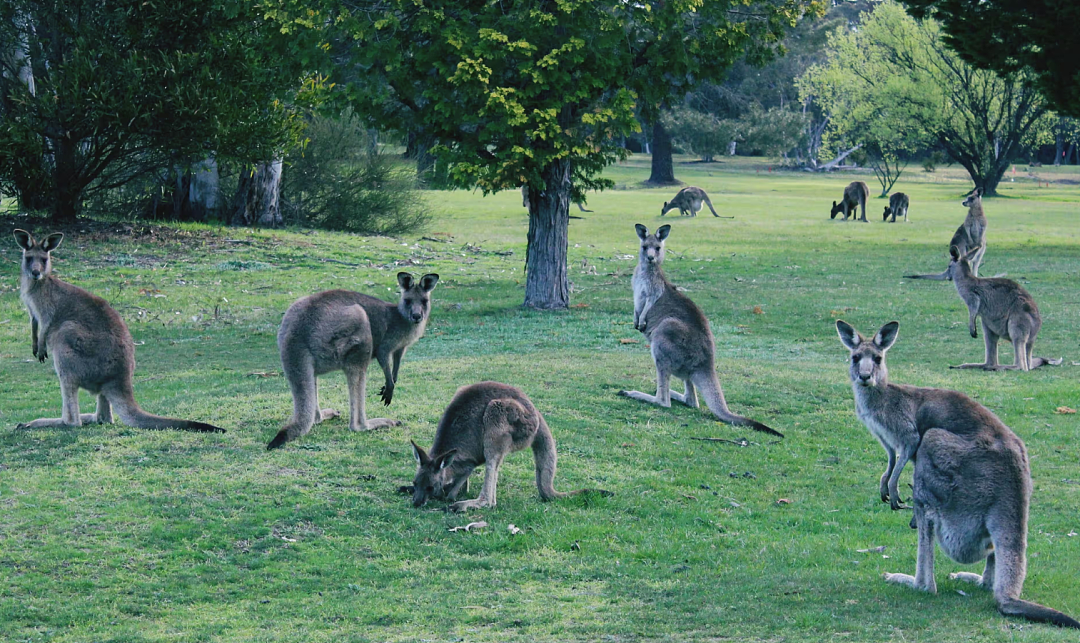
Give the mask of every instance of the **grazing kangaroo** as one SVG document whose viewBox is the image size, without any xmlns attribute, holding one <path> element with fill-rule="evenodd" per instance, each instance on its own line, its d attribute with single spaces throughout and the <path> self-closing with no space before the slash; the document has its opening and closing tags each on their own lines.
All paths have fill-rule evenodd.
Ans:
<svg viewBox="0 0 1080 643">
<path fill-rule="evenodd" d="M 1032 356 L 1034 342 L 1041 325 L 1041 316 L 1037 306 L 1031 295 L 1014 281 L 1002 278 L 980 278 L 975 275 L 970 261 L 980 252 L 982 248 L 972 248 L 965 257 L 961 255 L 958 246 L 950 247 L 951 261 L 947 270 L 956 287 L 958 294 L 968 307 L 969 315 L 969 334 L 977 339 L 976 318 L 981 316 L 985 343 L 985 362 L 962 364 L 951 368 L 980 368 L 986 370 L 1010 370 L 1017 369 L 1026 371 L 1046 365 L 1060 365 L 1063 360 Z M 1014 350 L 1014 363 L 1010 366 L 1000 365 L 998 361 L 998 338 L 1011 339 Z"/>
<path fill-rule="evenodd" d="M 969 208 L 968 213 L 963 223 L 957 229 L 950 241 L 950 248 L 954 246 L 958 248 L 961 255 L 966 257 L 972 249 L 978 248 L 978 252 L 973 257 L 971 261 L 972 272 L 976 277 L 986 248 L 986 238 L 987 220 L 984 213 L 981 201 L 982 188 L 976 188 L 963 200 L 962 205 Z M 944 272 L 936 274 L 920 275 L 905 275 L 905 278 L 943 281 L 951 279 L 949 267 Z"/>
<path fill-rule="evenodd" d="M 16 229 L 13 234 L 22 252 L 20 283 L 21 297 L 31 316 L 32 350 L 34 357 L 43 362 L 51 355 L 59 379 L 62 398 L 62 417 L 38 419 L 20 424 L 16 428 L 77 427 L 87 423 L 111 424 L 113 406 L 122 421 L 131 427 L 153 429 L 178 429 L 205 432 L 225 432 L 221 428 L 205 423 L 157 416 L 143 411 L 133 397 L 134 345 L 129 329 L 115 310 L 103 299 L 53 276 L 51 254 L 61 243 L 64 234 L 54 232 L 38 243 L 29 232 Z M 78 394 L 80 387 L 97 396 L 96 413 L 80 414 Z"/>
<path fill-rule="evenodd" d="M 662 226 L 653 234 L 649 234 L 645 226 L 637 223 L 636 230 L 641 241 L 638 264 L 632 279 L 634 302 L 634 326 L 645 335 L 650 343 L 657 374 L 657 391 L 655 395 L 634 391 L 620 391 L 619 395 L 669 408 L 671 398 L 693 408 L 699 407 L 695 386 L 699 390 L 707 406 L 719 420 L 737 426 L 744 426 L 780 437 L 784 435 L 757 421 L 732 413 L 727 405 L 715 371 L 715 343 L 708 321 L 698 306 L 667 280 L 661 268 L 664 257 L 664 245 L 671 228 L 667 225 Z M 669 383 L 671 375 L 685 380 L 685 393 L 670 392 Z"/>
<path fill-rule="evenodd" d="M 696 217 L 697 213 L 701 210 L 703 203 L 707 205 L 714 216 L 720 218 L 735 218 L 733 217 L 720 217 L 714 208 L 707 194 L 703 189 L 693 186 L 689 186 L 681 189 L 671 201 L 665 202 L 662 208 L 661 216 L 664 216 L 669 210 L 678 208 L 682 216 Z"/>
<path fill-rule="evenodd" d="M 1026 573 L 1026 545 L 1028 510 L 1032 488 L 1028 459 L 1023 442 L 989 410 L 960 392 L 888 384 L 885 354 L 897 338 L 898 322 L 887 322 L 870 341 L 864 340 L 850 324 L 836 321 L 841 341 L 851 351 L 851 375 L 858 416 L 889 453 L 889 469 L 880 484 L 883 501 L 887 491 L 895 509 L 899 508 L 896 481 L 908 458 L 915 460 L 913 492 L 914 508 L 913 526 L 918 530 L 916 576 L 887 572 L 884 580 L 936 594 L 934 563 L 935 540 L 950 558 L 965 565 L 987 559 L 983 575 L 964 572 L 950 574 L 951 579 L 971 582 L 993 592 L 998 609 L 1003 614 L 1080 629 L 1080 623 L 1059 611 L 1019 598 Z"/>
<path fill-rule="evenodd" d="M 891 222 L 896 222 L 897 215 L 902 215 L 906 224 L 908 220 L 909 197 L 904 193 L 899 192 L 891 195 L 889 205 L 885 207 L 883 215 L 883 221 L 888 221 L 891 213 L 892 218 Z"/>
<path fill-rule="evenodd" d="M 429 499 L 448 500 L 453 511 L 497 506 L 496 489 L 500 466 L 507 455 L 531 446 L 534 454 L 536 483 L 542 500 L 546 501 L 592 491 L 587 489 L 566 493 L 556 491 L 553 485 L 557 458 L 555 441 L 545 420 L 522 390 L 502 383 L 486 381 L 459 388 L 439 421 L 430 455 L 413 442 L 413 449 L 418 468 L 413 485 L 413 506 L 421 508 Z M 485 465 L 485 477 L 480 495 L 476 499 L 455 501 L 461 491 L 467 492 L 469 475 L 481 464 Z M 596 490 L 600 494 L 611 496 L 611 492 Z"/>
<path fill-rule="evenodd" d="M 401 292 L 400 301 L 395 304 L 356 292 L 341 290 L 324 291 L 299 299 L 285 313 L 278 335 L 278 343 L 283 369 L 292 393 L 294 408 L 291 418 L 267 446 L 268 451 L 308 433 L 314 423 L 340 415 L 334 409 L 319 409 L 317 376 L 337 370 L 344 370 L 350 397 L 350 431 L 361 431 L 399 425 L 397 421 L 384 418 L 367 419 L 365 411 L 367 369 L 373 357 L 382 368 L 386 381 L 379 395 L 386 406 L 391 403 L 400 365 L 407 349 L 423 335 L 431 309 L 430 293 L 440 278 L 438 274 L 427 274 L 417 281 L 409 273 L 399 272 L 397 277 Z"/>
<path fill-rule="evenodd" d="M 855 211 L 857 207 L 861 208 L 861 216 L 860 221 L 867 222 L 865 209 L 867 201 L 869 197 L 869 187 L 863 182 L 859 181 L 855 181 L 846 186 L 844 190 L 842 199 L 839 204 L 835 201 L 833 202 L 830 219 L 834 219 L 838 213 L 843 213 L 845 222 L 850 216 L 854 221 L 855 215 Z"/>
<path fill-rule="evenodd" d="M 521 190 L 523 202 L 523 207 L 529 210 L 529 189 L 527 183 L 526 185 L 522 185 Z M 572 201 L 578 207 L 580 211 L 590 213 L 594 211 L 586 209 L 580 201 Z"/>
</svg>

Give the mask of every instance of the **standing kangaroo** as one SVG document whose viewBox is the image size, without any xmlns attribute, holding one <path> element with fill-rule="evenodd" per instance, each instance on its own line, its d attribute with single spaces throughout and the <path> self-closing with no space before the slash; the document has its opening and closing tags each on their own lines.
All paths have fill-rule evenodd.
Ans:
<svg viewBox="0 0 1080 643">
<path fill-rule="evenodd" d="M 986 249 L 986 238 L 987 220 L 984 213 L 981 201 L 982 188 L 976 188 L 963 200 L 962 205 L 969 208 L 967 215 L 963 223 L 957 229 L 950 241 L 950 248 L 956 246 L 962 256 L 968 255 L 970 251 L 977 248 L 978 252 L 971 259 L 971 266 L 973 274 L 977 277 L 979 267 Z M 942 281 L 951 279 L 949 267 L 944 272 L 936 274 L 920 275 L 904 275 L 907 279 L 922 279 Z"/>
<path fill-rule="evenodd" d="M 669 210 L 678 208 L 682 216 L 696 217 L 697 213 L 701 210 L 703 203 L 707 205 L 714 216 L 720 218 L 735 218 L 733 217 L 720 217 L 714 208 L 707 194 L 703 189 L 691 185 L 680 190 L 670 202 L 665 202 L 662 208 L 661 216 L 664 216 Z"/>
<path fill-rule="evenodd" d="M 906 224 L 908 220 L 909 197 L 904 193 L 899 192 L 891 195 L 889 205 L 885 207 L 883 215 L 883 221 L 888 221 L 891 213 L 892 218 L 891 222 L 896 222 L 897 215 L 902 215 Z"/>
<path fill-rule="evenodd" d="M 410 273 L 400 272 L 397 277 L 401 292 L 400 301 L 395 304 L 356 292 L 341 290 L 324 291 L 299 299 L 285 313 L 278 335 L 278 343 L 283 369 L 292 393 L 294 408 L 291 418 L 267 446 L 268 451 L 308 433 L 314 423 L 340 415 L 334 409 L 319 409 L 317 376 L 337 370 L 344 370 L 350 397 L 350 431 L 361 431 L 399 425 L 397 421 L 384 418 L 367 419 L 365 412 L 365 392 L 368 366 L 373 357 L 382 368 L 386 381 L 379 395 L 386 406 L 391 403 L 400 365 L 407 349 L 424 334 L 431 307 L 430 293 L 440 278 L 438 274 L 426 274 L 417 282 Z"/>
<path fill-rule="evenodd" d="M 1028 510 L 1032 487 L 1028 459 L 1023 442 L 989 410 L 960 392 L 889 384 L 884 355 L 897 339 L 898 322 L 887 322 L 871 340 L 864 340 L 852 326 L 839 320 L 835 323 L 841 340 L 851 353 L 850 372 L 858 416 L 889 453 L 889 468 L 881 480 L 882 500 L 891 500 L 893 509 L 900 508 L 896 482 L 908 458 L 915 460 L 913 492 L 914 508 L 913 526 L 918 530 L 916 576 L 887 572 L 884 580 L 936 594 L 934 563 L 935 539 L 949 557 L 965 565 L 987 559 L 983 575 L 964 572 L 950 574 L 951 579 L 971 582 L 993 592 L 998 609 L 1003 614 L 1080 629 L 1080 623 L 1059 611 L 1019 598 L 1026 573 L 1026 543 Z"/>
<path fill-rule="evenodd" d="M 850 216 L 854 221 L 855 215 L 855 211 L 857 207 L 861 208 L 861 216 L 860 221 L 867 222 L 866 215 L 866 204 L 869 197 L 869 188 L 864 182 L 858 181 L 854 181 L 844 188 L 842 200 L 839 204 L 835 201 L 833 202 L 830 219 L 834 219 L 838 213 L 843 213 L 845 222 Z"/>
<path fill-rule="evenodd" d="M 1041 325 L 1041 316 L 1034 300 L 1029 293 L 1014 281 L 1002 278 L 980 278 L 975 275 L 970 262 L 982 249 L 973 247 L 966 255 L 961 255 L 958 246 L 950 247 L 951 262 L 947 270 L 956 287 L 958 294 L 968 307 L 969 315 L 969 334 L 977 339 L 976 318 L 981 316 L 985 343 L 985 363 L 970 363 L 952 367 L 961 369 L 976 368 L 987 370 L 1010 370 L 1017 369 L 1026 371 L 1046 365 L 1059 365 L 1063 360 L 1032 356 L 1034 342 Z M 1011 339 L 1014 350 L 1014 361 L 1012 366 L 1000 365 L 998 361 L 998 338 Z"/>
<path fill-rule="evenodd" d="M 220 428 L 205 423 L 157 416 L 143 411 L 133 398 L 134 344 L 129 330 L 117 312 L 103 299 L 53 276 L 50 252 L 59 246 L 63 238 L 61 233 L 50 234 L 38 243 L 29 232 L 16 229 L 13 234 L 22 252 L 20 281 L 21 299 L 31 315 L 32 353 L 39 361 L 44 362 L 51 352 L 54 368 L 59 378 L 62 398 L 62 417 L 37 419 L 20 425 L 16 428 L 77 427 L 85 423 L 111 424 L 113 406 L 122 421 L 131 427 L 153 429 L 178 429 L 205 432 L 225 432 Z M 97 397 L 96 413 L 80 414 L 78 392 L 81 387 Z"/>
<path fill-rule="evenodd" d="M 587 489 L 566 493 L 556 491 L 553 485 L 557 461 L 556 446 L 550 430 L 541 414 L 520 389 L 502 383 L 487 381 L 459 388 L 439 421 L 430 455 L 413 442 L 413 449 L 418 468 L 413 485 L 413 505 L 420 508 L 430 499 L 449 500 L 453 511 L 496 506 L 496 487 L 501 463 L 507 455 L 531 446 L 534 454 L 536 483 L 542 500 L 547 501 L 591 491 Z M 477 499 L 456 501 L 458 494 L 468 490 L 468 477 L 481 464 L 485 465 L 485 475 L 481 493 Z M 608 491 L 597 490 L 604 495 L 613 495 Z"/>
<path fill-rule="evenodd" d="M 739 426 L 744 426 L 783 438 L 781 433 L 757 421 L 732 413 L 727 405 L 715 371 L 715 343 L 708 321 L 698 306 L 667 280 L 661 268 L 664 257 L 664 243 L 670 231 L 670 225 L 663 225 L 651 236 L 644 225 L 636 224 L 636 230 L 640 241 L 639 261 L 632 280 L 634 300 L 634 325 L 650 342 L 657 375 L 657 391 L 655 395 L 634 391 L 619 391 L 620 395 L 669 408 L 671 398 L 693 408 L 699 407 L 695 386 L 699 390 L 707 406 L 720 421 Z M 685 380 L 685 393 L 670 392 L 669 383 L 671 375 Z"/>
</svg>

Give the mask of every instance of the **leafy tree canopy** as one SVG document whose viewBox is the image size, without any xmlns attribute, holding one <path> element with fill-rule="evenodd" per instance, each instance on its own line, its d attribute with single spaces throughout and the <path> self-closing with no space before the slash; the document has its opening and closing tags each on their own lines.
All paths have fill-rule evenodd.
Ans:
<svg viewBox="0 0 1080 643">
<path fill-rule="evenodd" d="M 141 0 L 3 0 L 0 4 L 0 190 L 17 195 L 23 203 L 52 209 L 58 219 L 73 220 L 87 191 L 117 187 L 150 167 L 188 162 L 210 154 L 245 159 L 269 158 L 296 135 L 298 123 L 282 99 L 301 85 L 300 63 L 287 52 L 277 24 L 264 19 L 255 4 L 241 0 L 193 0 L 183 5 Z"/>
<path fill-rule="evenodd" d="M 1053 109 L 1069 116 L 1080 117 L 1080 29 L 1080 3 L 1073 0 L 901 0 L 916 18 L 931 17 L 941 22 L 945 41 L 967 62 L 979 68 L 992 70 L 1007 76 L 1022 72 L 1030 75 Z"/>
<path fill-rule="evenodd" d="M 884 2 L 865 18 L 857 30 L 841 29 L 830 39 L 827 62 L 810 68 L 799 82 L 804 98 L 819 102 L 830 116 L 826 140 L 844 146 L 862 143 L 872 152 L 893 160 L 932 141 L 939 145 L 955 160 L 966 168 L 977 186 L 991 196 L 1008 166 L 1029 145 L 1048 138 L 1050 123 L 1045 102 L 1023 74 L 1007 80 L 993 72 L 972 68 L 944 44 L 939 26 L 933 20 L 915 21 L 896 3 Z"/>
</svg>

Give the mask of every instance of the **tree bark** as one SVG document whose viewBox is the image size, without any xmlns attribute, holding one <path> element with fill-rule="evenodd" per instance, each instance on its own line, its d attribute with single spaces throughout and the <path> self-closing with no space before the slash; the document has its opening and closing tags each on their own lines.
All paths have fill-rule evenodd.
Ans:
<svg viewBox="0 0 1080 643">
<path fill-rule="evenodd" d="M 545 186 L 529 186 L 529 220 L 528 243 L 526 254 L 526 287 L 524 307 L 548 310 L 568 308 L 569 303 L 569 286 L 567 265 L 569 208 L 571 200 L 571 163 L 566 160 L 557 160 L 542 171 Z"/>
<path fill-rule="evenodd" d="M 241 176 L 237 192 L 232 205 L 231 225 L 252 226 L 276 226 L 282 224 L 282 216 L 278 205 L 280 192 L 282 162 L 281 159 L 258 164 L 253 171 L 245 171 Z"/>
<path fill-rule="evenodd" d="M 212 156 L 194 166 L 188 190 L 188 202 L 190 209 L 190 219 L 194 221 L 205 221 L 216 214 L 218 209 L 219 187 L 219 174 L 216 159 Z"/>
<path fill-rule="evenodd" d="M 82 186 L 77 182 L 76 153 L 76 143 L 66 137 L 59 137 L 53 140 L 55 152 L 55 163 L 53 175 L 54 196 L 52 206 L 52 219 L 55 224 L 70 224 L 76 221 L 81 205 Z"/>
<path fill-rule="evenodd" d="M 651 166 L 651 175 L 646 183 L 654 185 L 676 185 L 680 183 L 674 178 L 672 154 L 672 144 L 670 136 L 662 124 L 661 120 L 658 115 L 654 120 L 653 125 L 651 149 L 652 153 Z"/>
</svg>

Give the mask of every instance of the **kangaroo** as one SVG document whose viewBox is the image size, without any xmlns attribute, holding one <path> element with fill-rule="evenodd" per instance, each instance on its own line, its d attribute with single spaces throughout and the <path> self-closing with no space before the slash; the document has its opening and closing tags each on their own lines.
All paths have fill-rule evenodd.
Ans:
<svg viewBox="0 0 1080 643">
<path fill-rule="evenodd" d="M 523 202 L 523 206 L 528 211 L 530 207 L 529 202 L 529 188 L 527 184 L 522 184 L 521 189 Z M 580 201 L 572 201 L 578 207 L 581 212 L 590 213 L 594 211 L 586 209 Z M 581 218 L 579 217 L 571 217 L 574 218 Z"/>
<path fill-rule="evenodd" d="M 967 255 L 971 249 L 979 249 L 970 262 L 973 274 L 978 277 L 978 270 L 986 249 L 986 238 L 987 220 L 984 213 L 981 200 L 982 188 L 976 188 L 963 200 L 962 205 L 969 208 L 968 213 L 963 223 L 957 229 L 950 241 L 950 248 L 954 246 L 958 248 L 961 255 Z M 905 278 L 943 281 L 951 279 L 949 267 L 943 273 L 924 275 L 905 275 Z"/>
<path fill-rule="evenodd" d="M 365 413 L 365 394 L 368 367 L 373 357 L 382 368 L 386 381 L 380 392 L 381 399 L 387 407 L 391 402 L 401 362 L 407 349 L 423 335 L 431 309 L 430 293 L 440 278 L 438 274 L 427 274 L 417 281 L 410 273 L 399 272 L 397 277 L 401 292 L 400 301 L 395 304 L 352 291 L 340 290 L 323 291 L 297 300 L 285 313 L 278 335 L 278 343 L 283 369 L 292 393 L 294 408 L 291 418 L 266 447 L 269 451 L 309 432 L 314 423 L 340 415 L 336 410 L 319 408 L 317 376 L 337 370 L 344 370 L 350 397 L 350 431 L 362 431 L 398 425 L 399 421 L 383 418 L 368 419 Z"/>
<path fill-rule="evenodd" d="M 542 500 L 546 501 L 592 491 L 608 496 L 613 495 L 608 491 L 583 489 L 567 493 L 556 491 L 553 485 L 557 458 L 555 441 L 545 420 L 523 391 L 515 387 L 493 381 L 486 381 L 459 388 L 439 421 L 430 455 L 412 441 L 412 447 L 418 466 L 412 489 L 414 507 L 421 508 L 429 499 L 448 500 L 452 511 L 462 511 L 484 507 L 496 507 L 496 489 L 500 466 L 507 455 L 531 446 L 534 454 L 536 483 Z M 477 499 L 456 501 L 459 493 L 468 491 L 468 477 L 481 464 L 485 465 L 485 475 L 481 493 Z"/>
<path fill-rule="evenodd" d="M 958 247 L 954 245 L 950 249 L 951 261 L 947 271 L 969 312 L 969 334 L 977 339 L 976 318 L 981 316 L 985 343 L 985 362 L 962 364 L 951 368 L 980 368 L 986 370 L 1010 370 L 1017 369 L 1026 371 L 1046 365 L 1060 365 L 1063 360 L 1032 356 L 1034 340 L 1041 327 L 1041 316 L 1037 306 L 1031 295 L 1014 281 L 1002 278 L 980 278 L 975 275 L 970 262 L 982 249 L 974 248 L 962 256 Z M 1010 366 L 1000 365 L 998 361 L 998 338 L 1012 340 L 1014 350 L 1014 363 Z"/>
<path fill-rule="evenodd" d="M 657 391 L 655 395 L 634 391 L 619 390 L 619 395 L 669 408 L 671 398 L 693 408 L 699 408 L 696 387 L 710 410 L 721 421 L 738 426 L 744 426 L 779 437 L 783 434 L 759 422 L 733 413 L 728 408 L 715 371 L 715 343 L 708 321 L 700 308 L 668 282 L 661 268 L 664 257 L 665 241 L 670 231 L 670 225 L 662 226 L 651 236 L 644 225 L 636 224 L 636 230 L 640 241 L 639 261 L 632 280 L 634 299 L 634 327 L 645 335 L 650 343 L 657 374 Z M 671 375 L 685 380 L 685 391 L 681 395 L 668 389 Z"/>
<path fill-rule="evenodd" d="M 836 324 L 841 341 L 851 352 L 850 372 L 858 416 L 889 453 L 889 469 L 881 480 L 882 500 L 891 500 L 893 509 L 899 509 L 896 482 L 907 459 L 915 460 L 913 492 L 914 512 L 912 524 L 918 531 L 916 575 L 885 573 L 884 580 L 936 594 L 934 574 L 934 538 L 950 558 L 967 565 L 986 558 L 983 575 L 966 572 L 951 573 L 949 578 L 973 583 L 993 592 L 1000 613 L 1080 629 L 1080 623 L 1059 611 L 1019 598 L 1026 573 L 1026 542 L 1028 510 L 1032 488 L 1028 458 L 1023 442 L 989 410 L 958 391 L 889 384 L 885 355 L 898 336 L 898 322 L 887 322 L 870 341 L 863 339 L 851 325 L 838 320 Z"/>
<path fill-rule="evenodd" d="M 671 201 L 665 202 L 662 208 L 661 216 L 664 216 L 669 210 L 678 208 L 682 216 L 696 217 L 701 208 L 703 203 L 707 205 L 714 216 L 720 218 L 735 218 L 733 217 L 721 217 L 717 213 L 707 194 L 703 189 L 693 186 L 689 186 L 681 189 Z"/>
<path fill-rule="evenodd" d="M 906 224 L 908 221 L 908 216 L 909 198 L 906 194 L 898 192 L 891 195 L 889 205 L 885 207 L 883 215 L 883 221 L 888 221 L 891 213 L 892 218 L 891 222 L 896 222 L 897 215 L 902 215 Z"/>
<path fill-rule="evenodd" d="M 867 222 L 865 210 L 867 201 L 869 197 L 869 187 L 863 182 L 859 181 L 855 181 L 846 186 L 844 190 L 842 199 L 839 204 L 835 201 L 833 202 L 830 219 L 834 219 L 838 213 L 843 213 L 844 217 L 843 221 L 847 221 L 850 215 L 853 220 L 855 219 L 855 211 L 857 206 L 861 208 L 861 216 L 860 221 Z"/>
<path fill-rule="evenodd" d="M 51 254 L 61 243 L 64 234 L 53 232 L 38 243 L 29 232 L 18 229 L 13 234 L 22 252 L 20 283 L 21 299 L 28 309 L 31 318 L 32 354 L 43 363 L 51 353 L 54 369 L 59 377 L 62 400 L 62 417 L 44 418 L 18 424 L 16 428 L 76 427 L 90 423 L 107 424 L 113 421 L 112 408 L 128 426 L 150 429 L 178 429 L 203 432 L 225 432 L 221 428 L 205 423 L 157 416 L 143 411 L 133 397 L 134 345 L 130 331 L 117 312 L 103 299 L 53 276 Z M 81 387 L 97 397 L 95 414 L 80 414 L 78 393 Z"/>
</svg>

